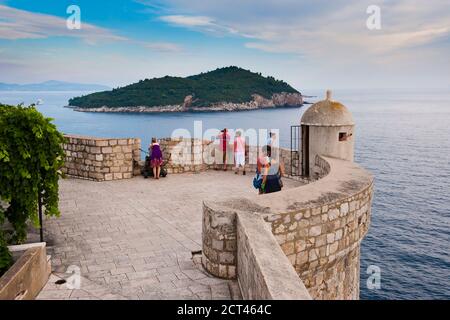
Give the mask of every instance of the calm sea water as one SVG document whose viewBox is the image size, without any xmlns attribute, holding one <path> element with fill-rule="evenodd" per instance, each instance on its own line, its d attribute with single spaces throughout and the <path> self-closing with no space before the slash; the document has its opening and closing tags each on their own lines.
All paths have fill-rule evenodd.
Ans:
<svg viewBox="0 0 450 320">
<path fill-rule="evenodd" d="M 356 161 L 375 175 L 375 193 L 371 229 L 362 244 L 361 273 L 361 299 L 450 299 L 450 91 L 429 91 L 423 92 L 392 90 L 377 91 L 342 91 L 334 93 L 334 98 L 343 103 L 352 111 L 356 122 Z M 152 136 L 161 137 L 170 136 L 174 129 L 185 128 L 193 132 L 193 121 L 202 119 L 204 130 L 211 128 L 255 128 L 280 129 L 280 144 L 290 146 L 290 126 L 299 123 L 302 114 L 307 107 L 296 109 L 262 110 L 246 112 L 226 113 L 144 115 L 140 114 L 107 114 L 79 113 L 63 107 L 69 98 L 83 93 L 76 92 L 47 92 L 43 93 L 29 92 L 0 92 L 0 102 L 14 104 L 23 102 L 27 104 L 43 98 L 44 104 L 38 107 L 40 111 L 52 118 L 61 131 L 67 133 L 108 137 L 141 137 L 145 146 Z M 367 269 L 372 264 L 381 269 L 381 289 L 371 290 L 366 287 Z M 307 94 L 323 96 L 323 90 Z"/>
</svg>

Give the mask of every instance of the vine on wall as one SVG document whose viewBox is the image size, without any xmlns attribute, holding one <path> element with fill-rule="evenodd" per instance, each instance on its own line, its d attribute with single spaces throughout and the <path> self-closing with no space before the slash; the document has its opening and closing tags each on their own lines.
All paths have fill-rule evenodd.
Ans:
<svg viewBox="0 0 450 320">
<path fill-rule="evenodd" d="M 41 193 L 44 214 L 48 216 L 59 216 L 58 201 L 58 181 L 61 174 L 60 170 L 64 161 L 64 153 L 62 146 L 65 140 L 62 134 L 58 131 L 50 118 L 45 118 L 33 105 L 28 107 L 4 105 L 0 104 L 0 238 L 0 274 L 8 268 L 11 263 L 11 256 L 6 247 L 7 243 L 19 244 L 26 240 L 27 221 L 31 221 L 37 228 L 39 226 L 38 209 L 38 194 Z M 13 228 L 8 232 L 4 232 L 4 224 L 7 219 Z"/>
</svg>

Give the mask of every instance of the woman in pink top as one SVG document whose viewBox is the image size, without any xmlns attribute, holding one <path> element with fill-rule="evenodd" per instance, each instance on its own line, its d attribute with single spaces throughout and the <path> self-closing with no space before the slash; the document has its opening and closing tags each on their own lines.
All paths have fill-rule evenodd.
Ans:
<svg viewBox="0 0 450 320">
<path fill-rule="evenodd" d="M 245 166 L 245 138 L 241 137 L 241 132 L 237 130 L 236 135 L 234 142 L 234 146 L 235 164 L 235 174 L 238 174 L 239 170 L 239 167 L 243 166 L 243 175 L 246 175 Z"/>
</svg>

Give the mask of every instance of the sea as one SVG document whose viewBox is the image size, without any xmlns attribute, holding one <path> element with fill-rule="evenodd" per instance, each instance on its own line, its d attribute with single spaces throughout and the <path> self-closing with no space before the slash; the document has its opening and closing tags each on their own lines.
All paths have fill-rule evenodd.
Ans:
<svg viewBox="0 0 450 320">
<path fill-rule="evenodd" d="M 356 123 L 355 146 L 355 161 L 373 173 L 375 180 L 375 189 L 370 230 L 361 247 L 361 273 L 360 299 L 450 299 L 450 90 L 432 90 L 380 89 L 376 90 L 338 90 L 333 93 L 333 98 L 347 106 L 352 113 Z M 204 131 L 211 128 L 279 129 L 280 145 L 290 148 L 291 138 L 291 126 L 299 124 L 302 114 L 308 107 L 238 112 L 161 114 L 117 114 L 76 112 L 66 106 L 69 98 L 82 95 L 88 92 L 0 92 L 0 102 L 8 104 L 26 104 L 35 103 L 40 99 L 44 102 L 37 107 L 44 115 L 52 118 L 59 130 L 65 133 L 104 137 L 140 137 L 145 148 L 152 137 L 169 137 L 175 129 L 185 129 L 193 133 L 195 121 L 201 121 Z M 325 90 L 309 90 L 306 94 L 318 97 L 306 99 L 313 102 L 324 97 Z"/>
</svg>

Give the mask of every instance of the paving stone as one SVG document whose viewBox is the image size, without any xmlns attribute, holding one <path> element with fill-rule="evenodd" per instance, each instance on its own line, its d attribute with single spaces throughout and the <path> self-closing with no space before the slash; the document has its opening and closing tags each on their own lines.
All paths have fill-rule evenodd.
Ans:
<svg viewBox="0 0 450 320">
<path fill-rule="evenodd" d="M 231 172 L 209 171 L 199 174 L 174 174 L 157 181 L 140 177 L 124 180 L 101 182 L 73 179 L 64 179 L 60 181 L 60 218 L 52 217 L 45 220 L 46 231 L 54 242 L 52 250 L 53 271 L 65 273 L 69 265 L 79 265 L 81 269 L 83 291 L 73 291 L 56 288 L 53 280 L 49 281 L 38 298 L 73 299 L 107 299 L 111 298 L 152 299 L 175 297 L 186 299 L 211 299 L 211 286 L 228 283 L 221 279 L 209 277 L 192 260 L 192 251 L 201 250 L 202 214 L 202 201 L 207 200 L 220 200 L 225 193 L 229 197 L 255 194 L 251 176 L 235 175 Z M 226 291 L 215 288 L 216 298 L 220 296 L 226 299 Z M 294 182 L 286 180 L 285 187 Z"/>
</svg>

